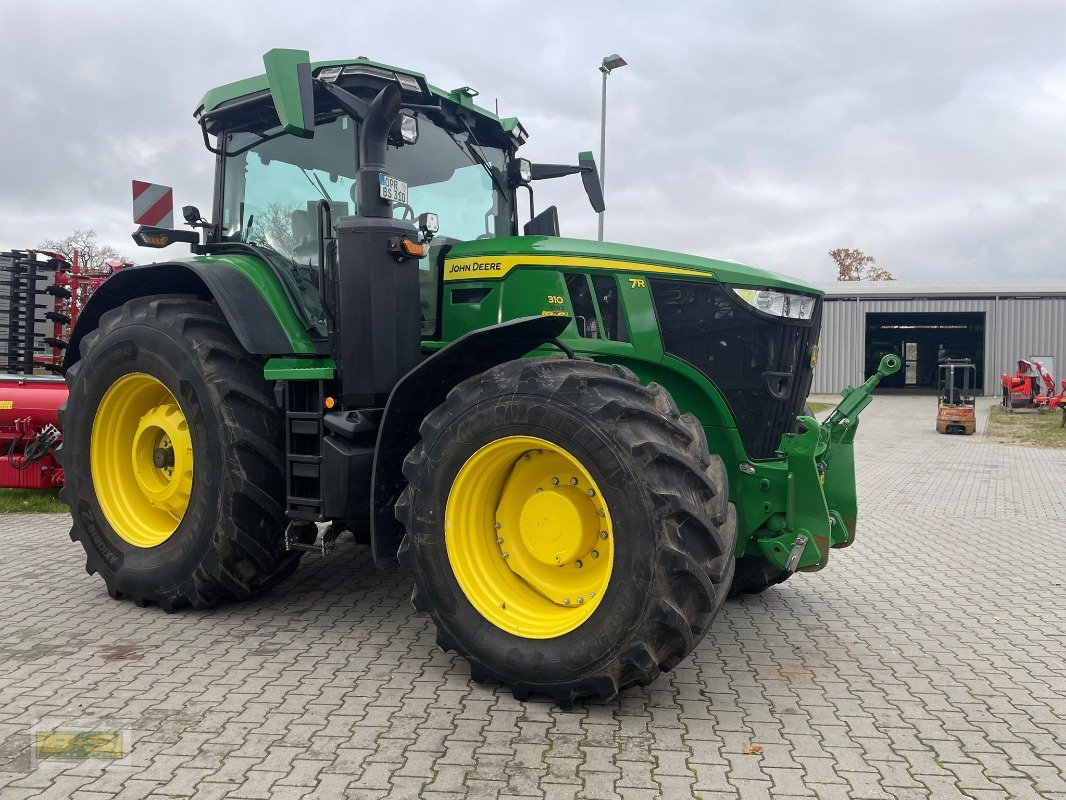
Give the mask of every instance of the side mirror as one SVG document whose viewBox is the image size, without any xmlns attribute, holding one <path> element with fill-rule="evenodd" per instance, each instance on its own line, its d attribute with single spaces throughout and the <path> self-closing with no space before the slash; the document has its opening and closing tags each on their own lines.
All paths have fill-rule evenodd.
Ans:
<svg viewBox="0 0 1066 800">
<path fill-rule="evenodd" d="M 579 162 L 582 180 L 586 193 L 594 210 L 598 213 L 605 211 L 605 206 L 599 174 L 592 152 L 586 151 L 579 154 Z"/>
<path fill-rule="evenodd" d="M 523 231 L 524 235 L 529 236 L 552 236 L 557 237 L 560 235 L 559 228 L 559 220 L 557 207 L 553 205 L 538 214 L 525 224 Z"/>
<path fill-rule="evenodd" d="M 594 210 L 599 213 L 605 208 L 598 170 L 591 152 L 586 151 L 579 154 L 579 166 L 552 164 L 528 164 L 529 180 L 540 180 L 556 178 L 580 172 L 586 193 Z M 512 171 L 511 179 L 513 183 L 519 167 L 515 167 Z M 512 165 L 519 164 L 523 160 L 512 161 Z"/>
<path fill-rule="evenodd" d="M 314 105 L 314 89 L 308 51 L 275 48 L 267 52 L 263 57 L 269 89 L 284 132 L 307 138 L 313 137 L 315 124 Z"/>
</svg>

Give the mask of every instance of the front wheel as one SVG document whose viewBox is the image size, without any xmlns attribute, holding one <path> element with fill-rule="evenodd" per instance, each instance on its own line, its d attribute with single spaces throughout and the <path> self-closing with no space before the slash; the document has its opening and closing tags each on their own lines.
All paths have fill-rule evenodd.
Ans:
<svg viewBox="0 0 1066 800">
<path fill-rule="evenodd" d="M 665 390 L 653 384 L 645 387 L 625 368 L 585 361 L 548 358 L 508 362 L 458 385 L 421 426 L 422 441 L 404 463 L 409 484 L 396 507 L 407 532 L 398 555 L 414 573 L 413 604 L 434 618 L 441 648 L 457 651 L 470 662 L 473 679 L 509 684 L 517 698 L 544 693 L 565 707 L 586 696 L 611 697 L 626 686 L 647 684 L 685 658 L 703 637 L 727 593 L 732 575 L 736 525 L 721 460 L 709 455 L 702 427 L 691 415 L 681 415 Z"/>
</svg>

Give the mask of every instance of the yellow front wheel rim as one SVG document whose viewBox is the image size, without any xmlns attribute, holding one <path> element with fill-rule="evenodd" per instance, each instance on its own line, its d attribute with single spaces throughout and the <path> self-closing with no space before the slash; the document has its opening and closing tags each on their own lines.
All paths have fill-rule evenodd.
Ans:
<svg viewBox="0 0 1066 800">
<path fill-rule="evenodd" d="M 532 436 L 506 436 L 480 448 L 461 467 L 449 492 L 445 515 L 445 540 L 450 566 L 465 596 L 484 618 L 504 631 L 529 639 L 553 638 L 568 633 L 586 622 L 602 601 L 609 584 L 614 558 L 614 533 L 609 509 L 600 488 L 579 459 L 557 444 Z"/>
<path fill-rule="evenodd" d="M 173 535 L 188 508 L 193 482 L 193 448 L 187 420 L 176 398 L 162 382 L 147 373 L 131 373 L 117 380 L 105 393 L 97 409 L 91 434 L 90 459 L 92 478 L 98 502 L 110 526 L 125 541 L 137 547 L 148 548 L 161 544 Z"/>
</svg>

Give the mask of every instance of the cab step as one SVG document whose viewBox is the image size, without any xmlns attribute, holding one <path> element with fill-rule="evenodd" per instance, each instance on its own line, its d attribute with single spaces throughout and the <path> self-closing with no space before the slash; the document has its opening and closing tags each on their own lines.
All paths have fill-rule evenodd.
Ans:
<svg viewBox="0 0 1066 800">
<path fill-rule="evenodd" d="M 300 534 L 308 529 L 308 522 L 300 520 L 292 520 L 285 530 L 284 543 L 286 551 L 316 552 L 324 557 L 331 555 L 341 531 L 335 525 L 331 525 L 310 543 L 304 541 Z"/>
</svg>

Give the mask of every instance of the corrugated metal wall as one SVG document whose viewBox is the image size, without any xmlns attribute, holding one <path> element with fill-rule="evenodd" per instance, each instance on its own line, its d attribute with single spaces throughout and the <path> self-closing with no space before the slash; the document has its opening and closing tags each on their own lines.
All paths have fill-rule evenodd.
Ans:
<svg viewBox="0 0 1066 800">
<path fill-rule="evenodd" d="M 1000 374 L 1013 371 L 1016 359 L 1036 355 L 1050 355 L 1055 357 L 1055 379 L 1060 382 L 1066 375 L 1066 297 L 1008 298 L 964 298 L 934 297 L 903 300 L 864 298 L 826 297 L 824 307 L 819 359 L 812 386 L 812 393 L 835 394 L 848 385 L 855 385 L 864 381 L 865 349 L 865 318 L 867 313 L 950 312 L 984 312 L 986 318 L 984 388 L 985 395 L 999 394 Z"/>
</svg>

